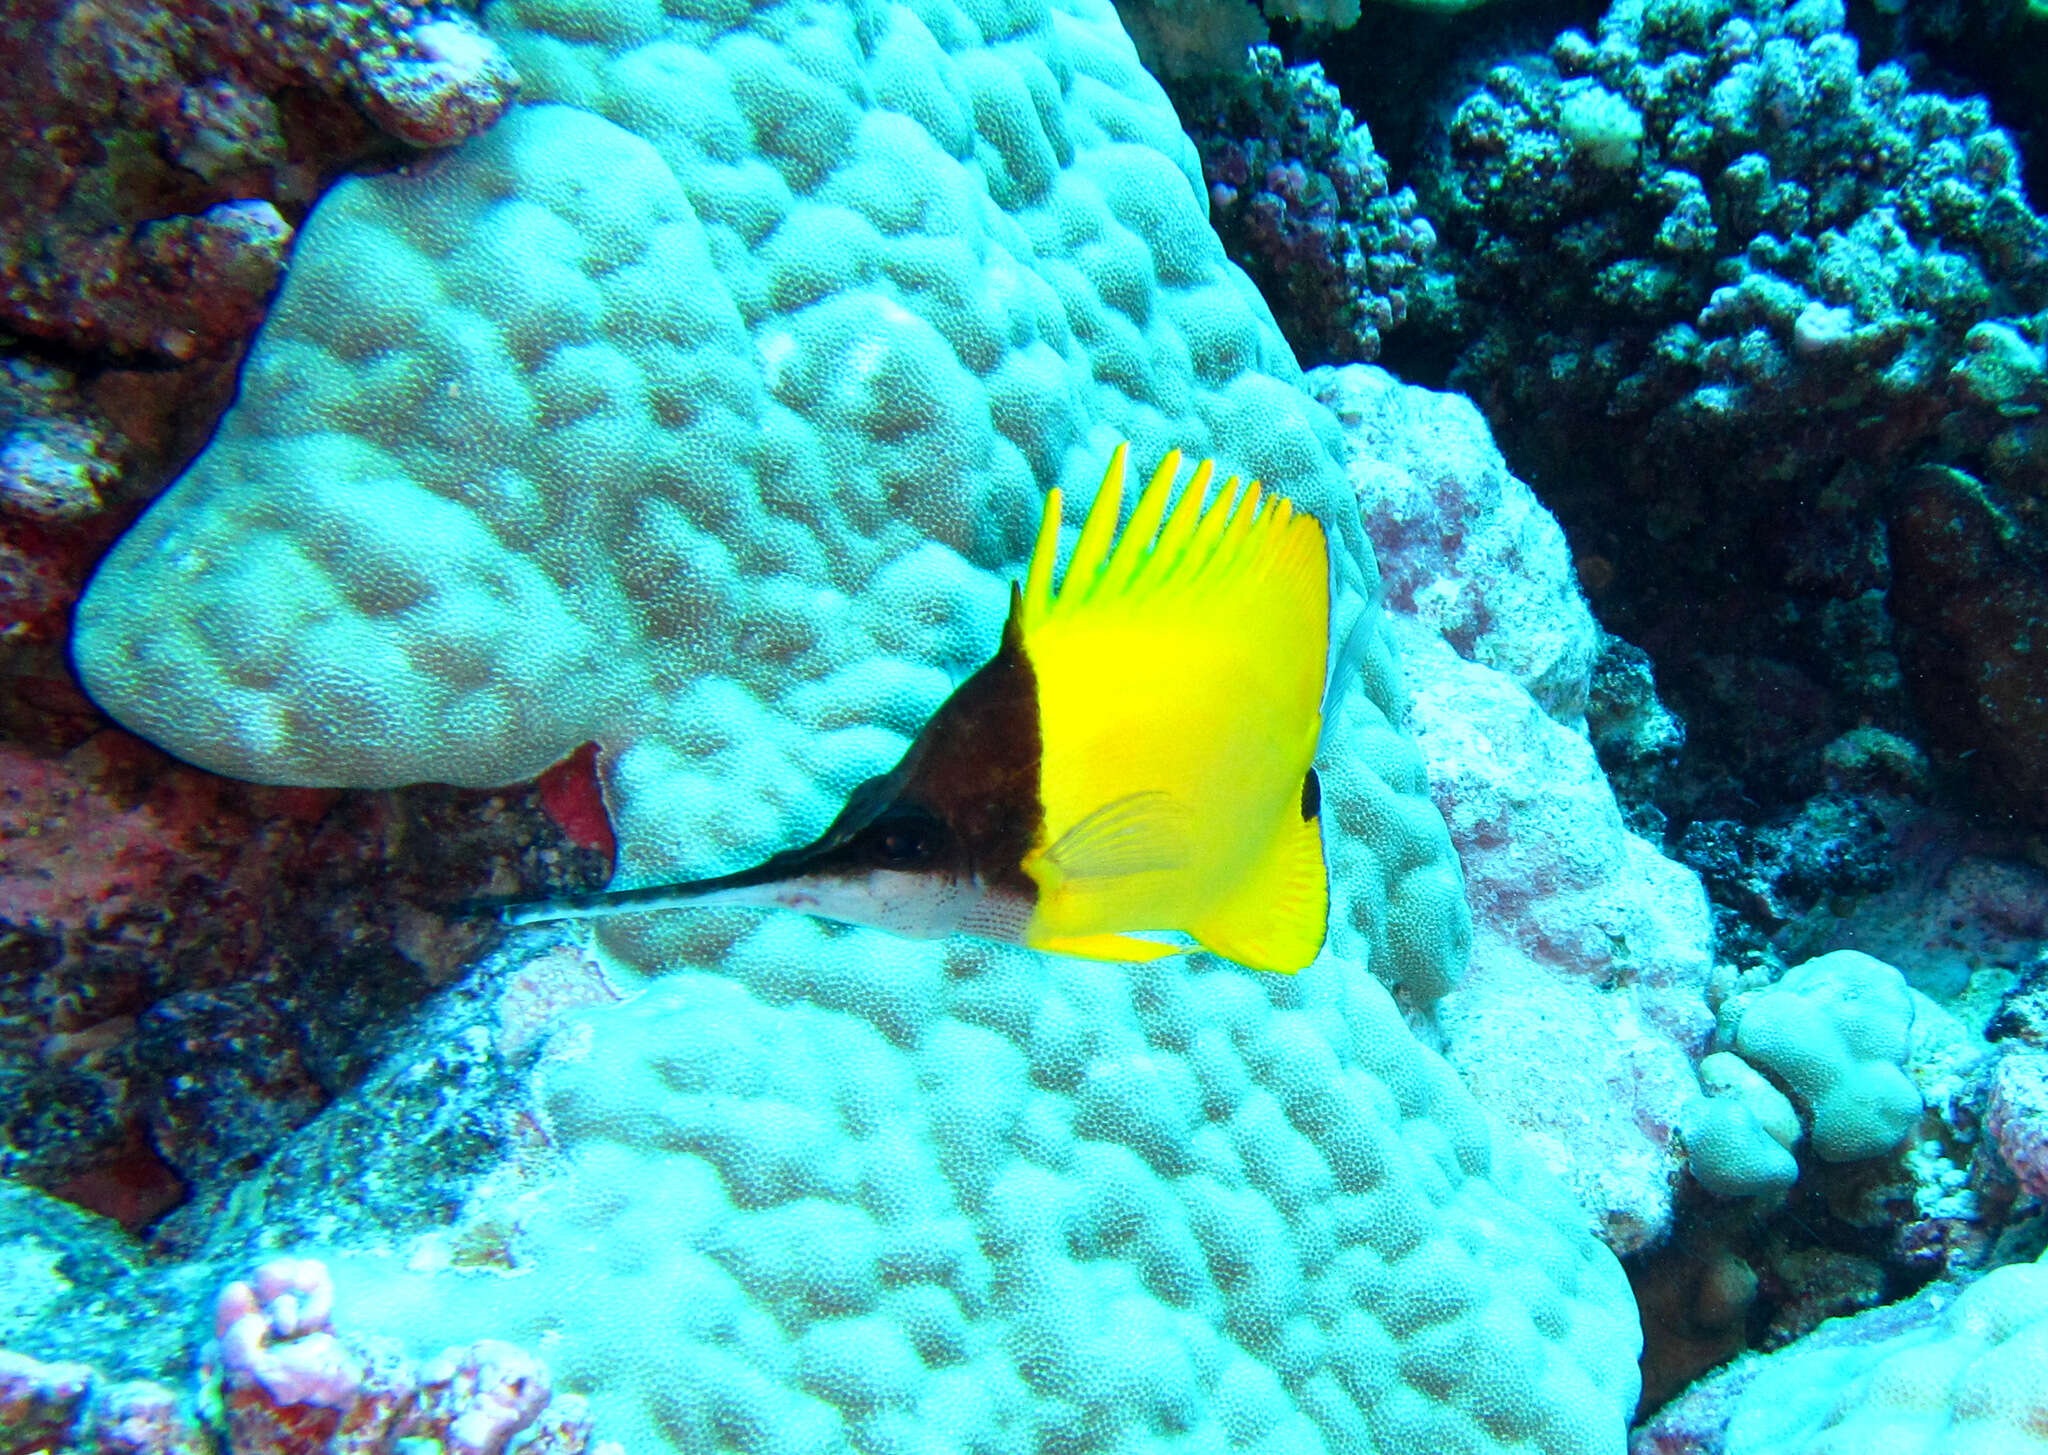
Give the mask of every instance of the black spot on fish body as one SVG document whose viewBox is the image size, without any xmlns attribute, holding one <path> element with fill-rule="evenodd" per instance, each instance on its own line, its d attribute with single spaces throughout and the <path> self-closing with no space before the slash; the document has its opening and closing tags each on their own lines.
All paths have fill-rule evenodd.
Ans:
<svg viewBox="0 0 2048 1455">
<path fill-rule="evenodd" d="M 1302 821 L 1308 822 L 1316 819 L 1320 811 L 1321 795 L 1319 776 L 1314 768 L 1310 767 L 1305 776 L 1301 792 L 1300 809 Z"/>
</svg>

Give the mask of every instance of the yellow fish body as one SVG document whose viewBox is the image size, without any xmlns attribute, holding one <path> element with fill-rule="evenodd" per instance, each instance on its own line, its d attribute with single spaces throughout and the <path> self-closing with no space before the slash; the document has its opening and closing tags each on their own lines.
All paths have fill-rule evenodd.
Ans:
<svg viewBox="0 0 2048 1455">
<path fill-rule="evenodd" d="M 1292 971 L 1312 961 L 1323 941 L 1328 896 L 1311 770 L 1320 732 L 1329 609 L 1328 554 L 1320 524 L 1283 499 L 1230 478 L 1203 510 L 1212 466 L 1205 461 L 1165 515 L 1180 457 L 1170 453 L 1157 469 L 1113 552 L 1109 545 L 1121 509 L 1125 448 L 1117 448 L 1056 596 L 1050 584 L 1061 510 L 1059 491 L 1049 497 L 1021 604 L 1021 646 L 1036 679 L 1041 739 L 1042 832 L 1022 863 L 1037 892 L 1024 943 L 1067 953 L 1126 959 L 1170 952 L 1126 932 L 1180 930 L 1211 950 L 1255 968 Z"/>
<path fill-rule="evenodd" d="M 1103 960 L 1152 959 L 1184 948 L 1146 935 L 1176 932 L 1249 967 L 1290 973 L 1313 961 L 1323 942 L 1328 905 L 1314 761 L 1321 730 L 1331 607 L 1327 543 L 1320 523 L 1281 497 L 1229 478 L 1204 507 L 1213 467 L 1205 460 L 1174 502 L 1178 451 L 1161 462 L 1120 536 L 1126 446 L 1116 448 L 1057 593 L 1052 588 L 1063 501 L 1050 493 L 1024 587 L 1015 588 L 999 651 L 940 707 L 893 770 L 861 785 L 823 837 L 736 874 L 512 907 L 508 923 L 714 904 L 776 905 L 925 938 L 960 932 Z"/>
</svg>

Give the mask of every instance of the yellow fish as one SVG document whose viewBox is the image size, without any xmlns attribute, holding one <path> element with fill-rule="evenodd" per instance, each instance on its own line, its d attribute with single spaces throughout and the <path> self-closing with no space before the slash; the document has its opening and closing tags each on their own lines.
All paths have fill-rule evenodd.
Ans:
<svg viewBox="0 0 2048 1455">
<path fill-rule="evenodd" d="M 1146 960 L 1186 950 L 1152 935 L 1173 932 L 1251 968 L 1291 973 L 1312 962 L 1323 944 L 1328 901 L 1314 760 L 1321 731 L 1330 620 L 1328 548 L 1321 524 L 1280 496 L 1230 477 L 1204 509 L 1214 466 L 1202 461 L 1168 515 L 1181 455 L 1165 456 L 1119 537 L 1127 445 L 1116 448 L 1057 593 L 1052 589 L 1063 499 L 1050 492 L 1025 583 L 1016 587 L 998 652 L 946 699 L 892 771 L 863 783 L 820 839 L 732 875 L 511 906 L 508 924 L 716 904 L 773 905 L 926 939 L 961 933 L 1101 960 Z"/>
</svg>

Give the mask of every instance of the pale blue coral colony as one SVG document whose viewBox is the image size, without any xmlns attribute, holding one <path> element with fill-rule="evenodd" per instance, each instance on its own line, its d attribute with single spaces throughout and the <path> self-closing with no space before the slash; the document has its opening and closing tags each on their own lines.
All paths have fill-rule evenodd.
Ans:
<svg viewBox="0 0 2048 1455">
<path fill-rule="evenodd" d="M 1255 977 L 1205 956 L 1115 970 L 977 943 L 916 944 L 787 915 L 621 921 L 527 1079 L 542 1145 L 473 1180 L 450 1227 L 399 1232 L 338 1196 L 316 1246 L 267 1247 L 274 1226 L 316 1226 L 317 1187 L 289 1217 L 255 1196 L 229 1203 L 215 1248 L 320 1254 L 351 1324 L 426 1350 L 492 1336 L 532 1349 L 624 1450 L 1619 1452 L 1636 1407 L 1641 1332 L 1621 1265 L 1405 1021 L 1456 983 L 1472 932 L 1458 864 L 1402 721 L 1401 687 L 1335 419 L 1311 398 L 1265 303 L 1220 249 L 1198 158 L 1107 0 L 875 3 L 499 0 L 484 20 L 521 79 L 520 100 L 484 135 L 387 175 L 343 181 L 313 211 L 218 437 L 106 560 L 79 609 L 75 661 L 91 694 L 129 728 L 196 764 L 261 783 L 513 783 L 597 741 L 624 880 L 729 869 L 813 832 L 989 651 L 1047 487 L 1081 507 L 1116 439 L 1147 461 L 1174 447 L 1276 481 L 1329 524 L 1345 587 L 1336 636 L 1363 617 L 1369 646 L 1321 767 L 1334 906 L 1325 956 L 1297 978 Z M 1802 1134 L 1830 1161 L 1890 1150 L 1921 1113 L 1906 1067 L 1914 1005 L 1896 971 L 1866 958 L 1810 966 L 1723 1011 L 1724 1063 L 1687 1116 L 1702 1182 L 1734 1196 L 1783 1190 Z M 1730 1450 L 1900 1449 L 1912 1352 L 1860 1344 L 1780 1428 L 1754 1399 L 1729 1429 Z M 2023 1378 L 2040 1269 L 1998 1272 L 1915 1336 L 1966 1385 Z M 1558 102 L 1561 133 L 1598 168 L 1634 165 L 1645 96 L 1586 84 Z M 1826 1406 L 1848 1388 L 1879 1390 L 1873 1409 Z M 2001 1407 L 1957 1418 L 1995 1439 Z"/>
</svg>

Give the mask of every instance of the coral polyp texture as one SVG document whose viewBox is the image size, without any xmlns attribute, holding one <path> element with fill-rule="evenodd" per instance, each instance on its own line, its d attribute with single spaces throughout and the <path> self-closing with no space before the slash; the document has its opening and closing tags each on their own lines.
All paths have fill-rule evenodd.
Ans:
<svg viewBox="0 0 2048 1455">
<path fill-rule="evenodd" d="M 1851 1161 L 1883 1154 L 1898 1147 L 1923 1111 L 1922 1095 L 1904 1069 L 1909 1054 L 1916 1006 L 1899 970 L 1858 951 L 1834 951 L 1792 968 L 1781 980 L 1759 991 L 1733 999 L 1722 1008 L 1722 1031 L 1743 1060 L 1779 1081 L 1807 1114 L 1814 1152 L 1827 1162 Z"/>
<path fill-rule="evenodd" d="M 1698 1071 L 1705 1095 L 1689 1101 L 1681 1114 L 1680 1129 L 1693 1176 L 1712 1193 L 1726 1198 L 1782 1193 L 1796 1181 L 1798 1170 L 1793 1150 L 1804 1135 L 1797 1113 L 1783 1092 L 1733 1052 L 1720 1051 L 1703 1058 Z"/>
</svg>

